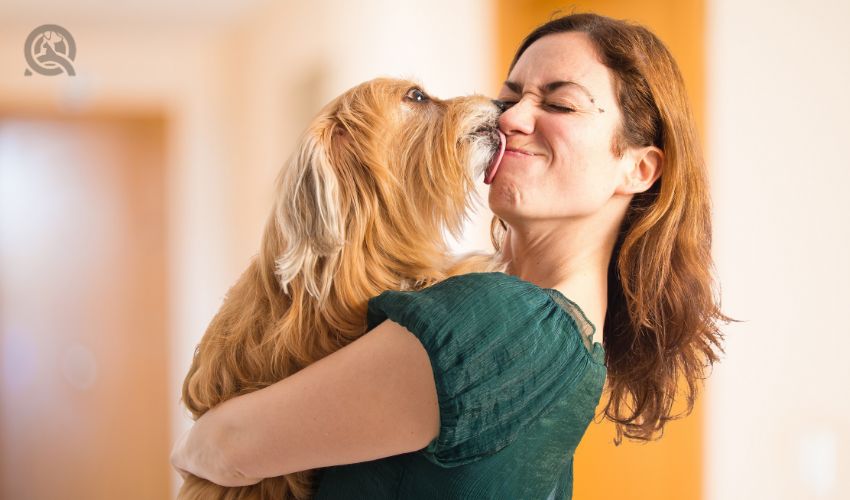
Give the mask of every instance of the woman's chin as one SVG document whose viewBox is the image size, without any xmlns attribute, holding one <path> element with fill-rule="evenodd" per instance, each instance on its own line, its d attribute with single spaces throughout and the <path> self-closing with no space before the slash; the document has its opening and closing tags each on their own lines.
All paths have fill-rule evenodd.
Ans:
<svg viewBox="0 0 850 500">
<path fill-rule="evenodd" d="M 512 212 L 515 208 L 519 206 L 522 198 L 521 193 L 516 183 L 511 180 L 512 176 L 503 172 L 499 172 L 506 175 L 498 175 L 494 178 L 489 186 L 488 203 L 491 210 L 497 215 L 502 217 L 501 213 Z"/>
</svg>

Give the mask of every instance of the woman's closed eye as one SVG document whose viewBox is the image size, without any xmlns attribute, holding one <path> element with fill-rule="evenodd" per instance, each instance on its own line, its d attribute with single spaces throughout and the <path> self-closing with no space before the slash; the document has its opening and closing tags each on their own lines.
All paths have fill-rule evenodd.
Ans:
<svg viewBox="0 0 850 500">
<path fill-rule="evenodd" d="M 560 113 L 571 113 L 576 111 L 576 109 L 570 106 L 561 104 L 547 103 L 542 103 L 541 106 L 545 109 L 555 112 Z M 518 102 L 506 99 L 498 99 L 503 103 L 505 111 L 510 108 Z"/>
<path fill-rule="evenodd" d="M 571 113 L 577 111 L 573 108 L 568 106 L 553 104 L 547 103 L 543 106 L 556 112 L 563 113 Z"/>
</svg>

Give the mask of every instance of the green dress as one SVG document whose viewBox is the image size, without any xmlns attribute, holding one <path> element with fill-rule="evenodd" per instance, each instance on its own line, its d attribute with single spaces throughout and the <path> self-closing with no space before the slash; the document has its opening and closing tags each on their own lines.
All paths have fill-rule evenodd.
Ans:
<svg viewBox="0 0 850 500">
<path fill-rule="evenodd" d="M 572 498 L 573 454 L 594 415 L 606 376 L 602 344 L 591 342 L 595 329 L 577 305 L 554 289 L 545 289 L 505 273 L 474 273 L 453 277 L 420 291 L 389 291 L 371 299 L 368 305 L 368 329 L 373 328 L 388 318 L 404 326 L 420 340 L 430 357 L 437 390 L 440 413 L 440 435 L 419 451 L 366 462 L 319 469 L 317 499 L 566 499 Z"/>
</svg>

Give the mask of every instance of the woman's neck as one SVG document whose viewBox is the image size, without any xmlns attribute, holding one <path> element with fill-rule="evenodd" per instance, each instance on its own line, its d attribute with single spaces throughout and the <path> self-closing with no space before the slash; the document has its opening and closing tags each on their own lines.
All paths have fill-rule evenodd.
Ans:
<svg viewBox="0 0 850 500">
<path fill-rule="evenodd" d="M 582 309 L 596 328 L 595 342 L 602 342 L 605 315 L 607 307 L 607 280 L 608 266 L 616 239 L 618 225 L 612 230 L 601 230 L 601 226 L 590 221 L 550 222 L 536 221 L 520 227 L 510 225 L 503 248 L 504 256 L 508 260 L 507 273 L 543 288 L 551 288 L 557 290 L 574 302 Z"/>
</svg>

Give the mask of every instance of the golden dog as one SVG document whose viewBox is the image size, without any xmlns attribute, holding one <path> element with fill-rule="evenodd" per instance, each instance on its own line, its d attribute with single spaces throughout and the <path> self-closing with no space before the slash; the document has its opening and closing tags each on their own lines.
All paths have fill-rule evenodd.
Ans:
<svg viewBox="0 0 850 500">
<path fill-rule="evenodd" d="M 491 256 L 477 255 L 451 260 L 442 231 L 458 235 L 474 190 L 473 179 L 500 160 L 505 138 L 497 129 L 498 105 L 486 97 L 473 96 L 444 100 L 432 99 L 413 82 L 379 78 L 357 86 L 330 102 L 310 125 L 297 150 L 277 177 L 274 208 L 265 226 L 260 252 L 228 293 L 197 348 L 183 386 L 182 399 L 195 419 L 224 400 L 269 386 L 350 343 L 365 333 L 367 300 L 385 290 L 416 289 L 464 272 L 492 270 L 499 267 Z M 226 488 L 190 475 L 180 489 L 179 499 L 307 499 L 315 493 L 314 469 L 266 479 L 249 487 Z"/>
</svg>

